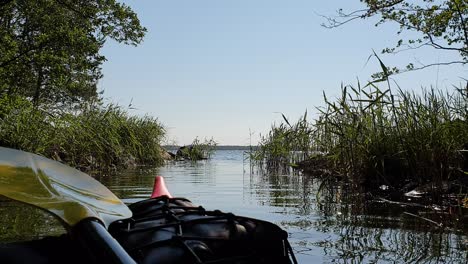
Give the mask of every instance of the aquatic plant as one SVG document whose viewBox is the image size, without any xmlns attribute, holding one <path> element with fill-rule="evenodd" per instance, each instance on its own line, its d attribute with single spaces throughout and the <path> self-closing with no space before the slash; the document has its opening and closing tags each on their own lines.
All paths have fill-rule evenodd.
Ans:
<svg viewBox="0 0 468 264">
<path fill-rule="evenodd" d="M 199 160 L 205 159 L 209 159 L 214 151 L 217 143 L 213 138 L 209 139 L 209 140 L 205 138 L 203 142 L 196 137 L 189 146 L 184 146 L 180 147 L 176 154 L 176 158 L 181 159 L 186 159 L 194 161 Z"/>
<path fill-rule="evenodd" d="M 331 102 L 324 96 L 327 106 L 323 111 L 315 125 L 321 136 L 319 146 L 328 147 L 327 151 L 334 162 L 336 171 L 351 178 L 356 182 L 374 186 L 380 184 L 396 186 L 411 182 L 423 183 L 428 182 L 439 182 L 456 179 L 463 176 L 463 169 L 467 160 L 461 152 L 468 140 L 468 92 L 462 89 L 456 89 L 453 93 L 432 89 L 423 89 L 420 94 L 399 89 L 395 95 L 390 88 L 384 91 L 372 84 L 365 88 L 348 86 L 342 88 L 342 97 L 335 102 Z"/>
<path fill-rule="evenodd" d="M 337 176 L 341 176 L 353 182 L 371 189 L 381 185 L 400 188 L 407 184 L 414 183 L 420 185 L 427 183 L 433 183 L 440 189 L 444 188 L 449 181 L 457 185 L 462 178 L 466 178 L 468 158 L 466 154 L 466 148 L 468 144 L 468 88 L 461 87 L 451 91 L 443 91 L 435 89 L 423 89 L 418 93 L 403 90 L 399 88 L 395 91 L 390 88 L 382 90 L 372 82 L 363 87 L 359 84 L 355 87 L 350 85 L 342 87 L 341 96 L 335 100 L 329 100 L 324 93 L 325 107 L 319 108 L 320 112 L 316 121 L 307 125 L 307 132 L 293 129 L 296 125 L 283 124 L 273 127 L 269 134 L 260 141 L 260 149 L 255 156 L 258 160 L 266 159 L 265 165 L 288 164 L 290 152 L 304 148 L 309 155 L 314 152 L 327 154 L 311 160 L 318 160 Z M 310 136 L 305 140 L 296 141 L 303 145 L 292 144 L 294 136 Z M 318 166 L 317 162 L 308 162 L 309 166 Z M 302 118 L 298 123 L 307 123 Z"/>
<path fill-rule="evenodd" d="M 83 104 L 72 110 L 58 110 L 54 108 L 48 108 L 44 105 L 40 108 L 36 107 L 28 100 L 21 97 L 3 96 L 0 100 L 0 145 L 32 152 L 61 161 L 75 167 L 89 171 L 93 170 L 104 171 L 140 164 L 162 164 L 160 141 L 164 138 L 165 130 L 157 119 L 149 116 L 131 116 L 121 107 L 113 104 L 91 103 Z"/>
<path fill-rule="evenodd" d="M 313 128 L 307 120 L 307 110 L 304 115 L 300 117 L 298 121 L 292 125 L 283 113 L 282 116 L 285 123 L 282 123 L 278 125 L 273 124 L 268 134 L 260 137 L 260 140 L 256 151 L 251 151 L 251 159 L 258 165 L 263 166 L 268 169 L 276 171 L 281 170 L 285 164 L 295 166 L 297 162 L 308 158 L 311 156 L 312 146 L 312 138 Z"/>
</svg>

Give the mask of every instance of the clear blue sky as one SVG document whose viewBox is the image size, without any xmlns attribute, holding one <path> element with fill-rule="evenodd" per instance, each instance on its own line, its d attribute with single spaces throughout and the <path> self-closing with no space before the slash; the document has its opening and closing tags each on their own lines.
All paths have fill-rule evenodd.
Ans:
<svg viewBox="0 0 468 264">
<path fill-rule="evenodd" d="M 358 0 L 339 1 L 281 0 L 205 0 L 137 1 L 124 1 L 135 10 L 148 32 L 143 43 L 137 47 L 127 46 L 108 42 L 103 51 L 108 60 L 103 67 L 104 77 L 99 85 L 108 101 L 126 106 L 131 102 L 136 109 L 129 112 L 139 115 L 148 114 L 157 117 L 167 127 L 167 143 L 189 144 L 195 137 L 212 137 L 221 144 L 235 145 L 248 145 L 250 140 L 249 130 L 253 132 L 252 143 L 257 143 L 259 133 L 267 133 L 272 122 L 281 122 L 281 112 L 295 121 L 307 108 L 312 119 L 316 112 L 315 107 L 323 105 L 322 90 L 332 97 L 338 95 L 341 83 L 355 85 L 357 77 L 363 82 L 369 79 L 370 74 L 380 69 L 376 60 L 366 62 L 373 49 L 378 51 L 395 43 L 398 26 L 390 24 L 380 27 L 374 27 L 375 20 L 360 20 L 336 29 L 325 29 L 319 25 L 325 20 L 318 14 L 333 15 L 337 9 L 353 10 L 363 8 Z M 436 85 L 440 88 L 450 88 L 454 84 L 461 84 L 461 77 L 468 78 L 467 68 L 455 67 L 434 68 L 414 73 L 400 75 L 394 78 L 403 89 L 417 89 Z M 381 58 L 389 65 L 404 65 L 409 59 L 432 63 L 448 58 L 449 54 L 432 50 L 418 50 Z"/>
</svg>

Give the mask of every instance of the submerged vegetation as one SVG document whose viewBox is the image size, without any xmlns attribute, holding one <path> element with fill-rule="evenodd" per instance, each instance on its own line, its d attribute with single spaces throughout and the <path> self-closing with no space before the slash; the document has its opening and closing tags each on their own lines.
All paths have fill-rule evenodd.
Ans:
<svg viewBox="0 0 468 264">
<path fill-rule="evenodd" d="M 72 111 L 61 111 L 47 106 L 35 107 L 31 101 L 19 96 L 2 96 L 0 100 L 0 145 L 32 152 L 61 161 L 70 165 L 87 171 L 94 170 L 104 171 L 139 164 L 162 164 L 160 144 L 164 135 L 164 129 L 157 119 L 147 116 L 142 117 L 130 116 L 125 110 L 118 106 L 110 104 L 95 103 L 83 104 Z"/>
<path fill-rule="evenodd" d="M 307 122 L 306 115 L 292 126 L 285 117 L 285 124 L 274 125 L 268 135 L 262 137 L 258 151 L 254 153 L 253 157 L 257 164 L 272 169 L 289 164 L 298 167 L 315 176 L 332 175 L 341 177 L 369 190 L 376 190 L 380 187 L 403 191 L 407 188 L 425 185 L 433 191 L 467 192 L 468 178 L 468 87 L 460 87 L 451 92 L 433 89 L 423 90 L 419 93 L 393 89 L 381 90 L 372 83 L 364 87 L 343 86 L 341 97 L 332 102 L 324 95 L 326 106 L 321 108 L 317 120 L 312 123 Z M 296 158 L 298 150 L 303 161 L 298 162 Z"/>
</svg>

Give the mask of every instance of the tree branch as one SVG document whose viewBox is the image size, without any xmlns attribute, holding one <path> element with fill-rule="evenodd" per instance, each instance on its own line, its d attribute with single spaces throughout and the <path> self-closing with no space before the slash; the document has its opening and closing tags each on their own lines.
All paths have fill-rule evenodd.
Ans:
<svg viewBox="0 0 468 264">
<path fill-rule="evenodd" d="M 435 66 L 445 66 L 457 64 L 459 64 L 463 65 L 468 63 L 465 61 L 453 61 L 451 62 L 441 62 L 424 65 L 420 67 L 416 67 L 408 70 L 401 71 L 400 73 L 404 73 L 405 72 L 421 70 L 427 68 Z"/>
<path fill-rule="evenodd" d="M 463 28 L 465 40 L 465 46 L 468 47 L 468 31 L 466 23 L 460 9 L 460 7 L 456 1 L 455 3 L 456 9 L 460 19 L 462 28 Z"/>
<path fill-rule="evenodd" d="M 370 5 L 367 0 L 366 3 L 370 6 L 372 7 L 370 9 L 374 8 L 375 10 L 388 8 L 391 7 L 392 7 L 399 4 L 403 2 L 405 0 L 398 0 L 392 3 L 383 4 L 379 6 L 378 4 Z"/>
<path fill-rule="evenodd" d="M 413 50 L 421 48 L 425 46 L 432 45 L 428 42 L 421 44 L 417 46 L 412 46 L 408 44 L 401 45 L 406 47 L 408 48 L 403 49 L 399 49 L 394 51 L 388 52 L 385 53 L 397 54 L 401 52 L 407 51 L 409 50 Z"/>
<path fill-rule="evenodd" d="M 12 58 L 6 61 L 0 63 L 0 68 L 2 68 L 24 56 L 31 52 L 41 48 L 44 46 L 40 45 L 39 46 L 31 47 L 31 48 L 26 50 L 22 52 L 21 52 Z"/>
<path fill-rule="evenodd" d="M 330 17 L 322 16 L 328 20 L 328 25 L 324 23 L 323 23 L 320 25 L 328 29 L 335 28 L 339 27 L 345 24 L 350 22 L 351 21 L 362 18 L 359 16 L 352 17 L 344 21 L 339 21 L 333 18 L 328 18 Z"/>
<path fill-rule="evenodd" d="M 84 14 L 77 9 L 71 5 L 61 0 L 55 0 L 57 3 L 63 6 L 67 9 L 73 12 L 74 12 L 82 17 L 82 18 L 86 19 L 90 19 L 94 18 L 92 16 L 88 16 Z"/>
<path fill-rule="evenodd" d="M 324 18 L 328 21 L 328 25 L 324 23 L 321 24 L 323 27 L 331 29 L 332 28 L 336 28 L 353 20 L 361 18 L 367 14 L 368 9 L 363 9 L 354 11 L 350 13 L 344 13 L 342 9 L 341 9 L 337 11 L 339 19 L 340 18 L 348 18 L 344 21 L 338 21 L 337 17 L 330 17 L 315 13 L 319 16 Z"/>
<path fill-rule="evenodd" d="M 432 36 L 428 33 L 426 33 L 426 35 L 431 43 L 429 44 L 432 46 L 437 49 L 450 50 L 461 52 L 468 52 L 465 48 L 457 48 L 445 47 L 439 44 L 434 41 Z"/>
</svg>

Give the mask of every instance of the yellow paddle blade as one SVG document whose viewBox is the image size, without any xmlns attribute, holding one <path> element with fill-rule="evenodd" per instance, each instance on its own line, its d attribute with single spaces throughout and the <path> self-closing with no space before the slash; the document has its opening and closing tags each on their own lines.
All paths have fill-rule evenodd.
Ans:
<svg viewBox="0 0 468 264">
<path fill-rule="evenodd" d="M 86 174 L 58 162 L 27 152 L 0 147 L 0 195 L 44 209 L 56 215 L 68 225 L 73 226 L 83 219 L 91 217 L 99 219 L 107 226 L 114 221 L 129 218 L 133 215 L 128 207 L 119 200 L 113 193 L 100 183 Z"/>
</svg>

